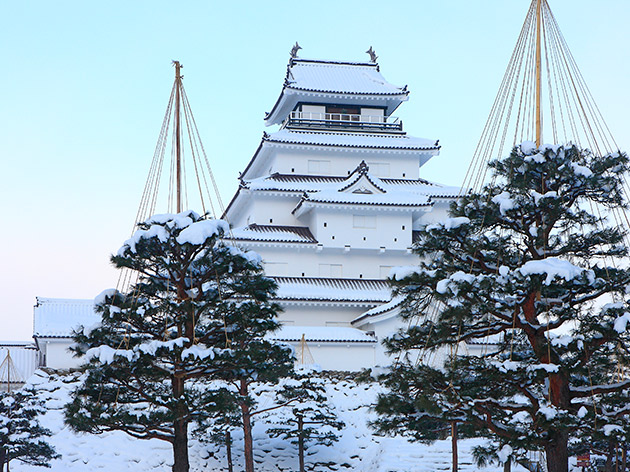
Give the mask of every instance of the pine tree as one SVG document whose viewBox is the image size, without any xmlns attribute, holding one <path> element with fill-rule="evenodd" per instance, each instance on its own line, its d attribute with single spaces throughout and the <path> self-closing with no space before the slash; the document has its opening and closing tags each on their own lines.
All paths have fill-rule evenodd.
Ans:
<svg viewBox="0 0 630 472">
<path fill-rule="evenodd" d="M 31 389 L 25 388 L 9 393 L 0 391 L 0 472 L 4 471 L 5 463 L 8 471 L 10 461 L 14 459 L 37 466 L 50 467 L 50 460 L 60 457 L 51 445 L 42 438 L 52 435 L 50 431 L 40 425 L 38 417 L 44 414 L 43 402 L 37 398 L 37 393 Z"/>
<path fill-rule="evenodd" d="M 400 429 L 411 429 L 421 437 L 431 437 L 432 422 L 460 415 L 480 433 L 496 438 L 496 447 L 508 445 L 517 459 L 526 450 L 545 450 L 549 472 L 568 471 L 568 440 L 597 425 L 609 431 L 615 423 L 626 432 L 629 409 L 613 407 L 629 402 L 630 381 L 591 375 L 603 359 L 625 366 L 630 359 L 626 286 L 630 281 L 630 273 L 621 262 L 629 253 L 623 242 L 625 235 L 615 220 L 614 209 L 625 209 L 623 176 L 628 169 L 628 156 L 620 153 L 598 156 L 573 146 L 545 146 L 538 148 L 525 142 L 504 159 L 491 162 L 492 181 L 478 193 L 467 194 L 451 207 L 451 219 L 425 227 L 415 250 L 423 262 L 417 267 L 401 270 L 392 278 L 399 295 L 405 297 L 403 317 L 416 320 L 413 326 L 386 340 L 389 352 L 450 352 L 449 361 L 440 369 L 400 361 L 386 376 L 391 393 L 380 396 L 378 406 L 385 422 L 400 420 Z M 480 356 L 463 356 L 460 347 L 468 341 L 482 343 L 491 338 L 496 345 Z M 402 389 L 406 377 L 409 386 Z"/>
<path fill-rule="evenodd" d="M 344 422 L 338 419 L 325 394 L 325 382 L 316 372 L 308 369 L 300 369 L 292 378 L 285 381 L 283 387 L 278 393 L 278 401 L 287 407 L 277 414 L 274 427 L 268 429 L 267 433 L 272 437 L 280 437 L 296 445 L 298 449 L 299 472 L 305 472 L 305 455 L 309 447 L 316 445 L 330 446 L 340 439 L 336 432 L 345 426 Z M 310 470 L 314 470 L 318 464 L 312 464 Z"/>
<path fill-rule="evenodd" d="M 229 229 L 224 221 L 204 218 L 190 211 L 177 214 L 157 215 L 139 225 L 139 229 L 111 259 L 116 268 L 136 270 L 140 278 L 127 294 L 109 290 L 97 298 L 97 308 L 102 314 L 102 322 L 96 326 L 80 329 L 75 336 L 75 352 L 86 359 L 87 377 L 66 409 L 66 422 L 76 431 L 100 432 L 119 429 L 134 437 L 144 439 L 156 438 L 172 443 L 174 458 L 173 472 L 188 472 L 188 430 L 191 423 L 209 422 L 247 400 L 240 391 L 237 395 L 225 382 L 209 388 L 208 381 L 258 376 L 265 377 L 291 363 L 289 350 L 264 339 L 265 334 L 278 328 L 276 317 L 278 306 L 269 300 L 275 289 L 274 280 L 264 277 L 259 256 L 223 243 L 222 238 Z"/>
</svg>

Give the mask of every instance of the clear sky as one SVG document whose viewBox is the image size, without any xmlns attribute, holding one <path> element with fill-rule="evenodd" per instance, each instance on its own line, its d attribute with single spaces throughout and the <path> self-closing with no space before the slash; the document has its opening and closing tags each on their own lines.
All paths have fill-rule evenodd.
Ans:
<svg viewBox="0 0 630 472">
<path fill-rule="evenodd" d="M 410 86 L 410 101 L 396 110 L 410 135 L 440 139 L 442 154 L 423 167 L 422 177 L 449 184 L 460 185 L 482 129 L 529 6 L 529 0 L 356 1 L 322 0 L 316 2 L 260 1 L 53 1 L 5 0 L 0 3 L 2 62 L 0 78 L 1 208 L 0 340 L 30 340 L 32 333 L 32 310 L 36 296 L 60 298 L 93 298 L 99 291 L 116 285 L 117 274 L 107 260 L 130 234 L 173 81 L 173 58 L 184 64 L 184 84 L 224 200 L 228 202 L 236 188 L 238 172 L 242 171 L 259 144 L 264 127 L 264 112 L 271 109 L 281 89 L 291 46 L 298 40 L 303 48 L 300 57 L 367 61 L 366 49 L 372 45 L 378 55 L 382 73 L 391 83 Z M 567 41 L 615 138 L 622 149 L 630 150 L 628 106 L 630 66 L 630 2 L 626 0 L 548 0 Z"/>
</svg>

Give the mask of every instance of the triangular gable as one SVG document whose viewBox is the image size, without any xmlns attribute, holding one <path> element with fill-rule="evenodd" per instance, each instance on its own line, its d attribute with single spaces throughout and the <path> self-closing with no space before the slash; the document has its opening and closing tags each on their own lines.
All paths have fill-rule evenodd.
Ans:
<svg viewBox="0 0 630 472">
<path fill-rule="evenodd" d="M 348 177 L 343 183 L 338 190 L 339 192 L 361 194 L 383 194 L 388 192 L 380 185 L 380 180 L 372 178 L 369 174 L 369 167 L 363 160 L 359 165 Z"/>
</svg>

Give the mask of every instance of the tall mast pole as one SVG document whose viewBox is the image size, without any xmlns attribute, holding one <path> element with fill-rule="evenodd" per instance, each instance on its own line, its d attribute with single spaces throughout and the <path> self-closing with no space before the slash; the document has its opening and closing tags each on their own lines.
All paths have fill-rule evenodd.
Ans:
<svg viewBox="0 0 630 472">
<path fill-rule="evenodd" d="M 179 213 L 183 211 L 182 206 L 182 201 L 181 197 L 182 193 L 181 184 L 182 184 L 181 165 L 181 121 L 180 114 L 181 92 L 180 94 L 181 86 L 181 75 L 180 70 L 182 66 L 178 61 L 173 61 L 175 66 L 176 71 L 175 86 L 176 84 L 175 117 L 175 131 L 176 137 L 175 141 L 176 151 L 176 212 Z"/>
<path fill-rule="evenodd" d="M 538 147 L 542 145 L 542 113 L 541 100 L 542 90 L 541 71 L 542 67 L 541 52 L 541 40 L 542 10 L 541 5 L 544 0 L 536 0 L 537 3 L 536 8 L 536 95 L 536 144 Z"/>
</svg>

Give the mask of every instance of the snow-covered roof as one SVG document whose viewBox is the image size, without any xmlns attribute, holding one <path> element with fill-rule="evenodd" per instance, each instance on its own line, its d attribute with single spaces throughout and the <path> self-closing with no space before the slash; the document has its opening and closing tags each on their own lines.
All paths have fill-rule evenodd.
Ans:
<svg viewBox="0 0 630 472">
<path fill-rule="evenodd" d="M 301 341 L 303 335 L 306 342 L 341 342 L 364 343 L 377 343 L 376 338 L 359 329 L 348 327 L 309 326 L 299 326 L 285 325 L 279 330 L 269 335 L 268 338 L 273 340 L 295 342 Z"/>
<path fill-rule="evenodd" d="M 37 303 L 34 308 L 34 326 L 33 337 L 46 337 L 63 338 L 72 336 L 72 330 L 79 326 L 92 326 L 100 320 L 100 315 L 94 312 L 94 300 L 90 299 L 62 299 L 37 297 Z"/>
<path fill-rule="evenodd" d="M 278 289 L 275 299 L 280 300 L 305 301 L 357 302 L 370 303 L 383 303 L 391 300 L 391 288 L 386 280 L 368 279 L 317 278 L 305 277 L 271 277 L 278 283 Z"/>
<path fill-rule="evenodd" d="M 321 204 L 346 205 L 395 209 L 403 208 L 417 210 L 430 208 L 433 204 L 429 195 L 415 191 L 412 191 L 413 187 L 405 188 L 398 186 L 387 186 L 381 179 L 369 174 L 369 167 L 364 161 L 343 181 L 322 185 L 316 191 L 305 191 L 300 201 L 294 209 L 293 214 L 299 217 L 315 205 Z"/>
<path fill-rule="evenodd" d="M 275 173 L 271 175 L 243 182 L 244 186 L 252 190 L 264 190 L 294 192 L 309 192 L 326 189 L 338 188 L 339 184 L 348 180 L 348 176 L 328 176 L 316 175 L 282 174 Z M 447 186 L 422 179 L 403 179 L 379 178 L 379 185 L 386 191 L 406 191 L 434 197 L 456 198 L 460 191 L 459 187 Z M 374 180 L 374 176 L 369 177 Z"/>
<path fill-rule="evenodd" d="M 405 298 L 401 297 L 395 297 L 388 302 L 368 310 L 352 321 L 353 324 L 357 323 L 360 325 L 373 319 L 387 313 L 397 313 L 397 310 L 402 304 Z"/>
<path fill-rule="evenodd" d="M 428 196 L 398 193 L 376 194 L 364 194 L 346 193 L 335 191 L 322 191 L 305 194 L 292 213 L 299 217 L 314 206 L 323 204 L 327 205 L 362 206 L 368 208 L 372 208 L 377 207 L 381 208 L 398 209 L 402 208 L 415 210 L 424 209 L 429 210 L 433 205 Z"/>
<path fill-rule="evenodd" d="M 284 148 L 301 147 L 319 152 L 325 151 L 362 152 L 369 149 L 372 153 L 402 153 L 406 155 L 413 154 L 418 160 L 418 166 L 424 165 L 429 159 L 438 154 L 441 146 L 437 140 L 410 136 L 405 133 L 386 134 L 351 132 L 317 131 L 298 131 L 286 128 L 270 134 L 264 133 L 260 144 L 241 175 L 245 179 L 250 179 L 261 176 L 267 167 L 267 162 L 273 155 L 277 148 Z"/>
<path fill-rule="evenodd" d="M 273 133 L 265 135 L 263 139 L 271 143 L 278 143 L 308 145 L 364 148 L 369 149 L 389 149 L 434 151 L 440 149 L 438 141 L 430 139 L 413 137 L 406 134 L 376 134 L 323 131 L 299 131 L 285 128 Z"/>
<path fill-rule="evenodd" d="M 233 229 L 231 233 L 233 238 L 238 241 L 282 242 L 299 243 L 318 243 L 308 227 L 273 225 L 264 225 L 252 224 L 245 227 Z"/>
<path fill-rule="evenodd" d="M 267 113 L 265 120 L 268 125 L 281 123 L 299 101 L 307 101 L 311 103 L 345 103 L 362 104 L 372 106 L 384 106 L 388 115 L 402 102 L 408 99 L 408 92 L 406 87 L 400 87 L 387 82 L 380 72 L 379 64 L 372 62 L 346 62 L 328 61 L 292 58 L 288 65 L 284 83 L 282 91 L 271 112 Z"/>
</svg>

